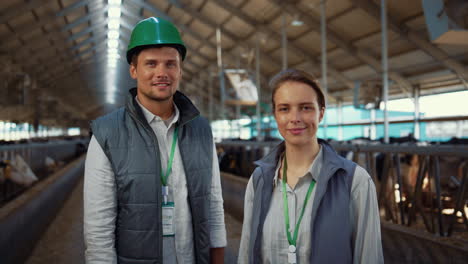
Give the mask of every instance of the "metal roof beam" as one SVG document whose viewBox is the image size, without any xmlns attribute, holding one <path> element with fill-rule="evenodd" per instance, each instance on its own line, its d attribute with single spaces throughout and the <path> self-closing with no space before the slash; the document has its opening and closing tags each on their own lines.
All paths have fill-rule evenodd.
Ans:
<svg viewBox="0 0 468 264">
<path fill-rule="evenodd" d="M 245 22 L 249 24 L 257 30 L 257 32 L 262 32 L 279 40 L 281 39 L 281 36 L 276 32 L 265 25 L 259 26 L 256 20 L 250 17 L 241 11 L 236 7 L 226 1 L 222 0 L 215 0 L 216 3 L 221 7 L 234 14 Z M 301 56 L 307 59 L 309 63 L 313 64 L 314 67 L 320 68 L 320 61 L 312 56 L 305 50 L 297 45 L 293 43 L 288 43 L 288 48 L 291 48 Z M 352 90 L 354 87 L 353 81 L 344 75 L 333 67 L 329 65 L 329 70 L 332 76 L 339 81 Z M 271 3 L 277 4 L 275 1 Z"/>
<path fill-rule="evenodd" d="M 62 52 L 59 50 L 58 54 L 51 55 L 47 53 L 44 57 L 42 53 L 38 52 L 36 56 L 29 56 L 29 54 L 23 54 L 20 56 L 16 55 L 12 58 L 15 60 L 25 60 L 29 61 L 28 66 L 30 67 L 28 70 L 30 74 L 34 74 L 45 75 L 52 69 L 58 68 L 64 70 L 63 65 L 74 65 L 79 64 L 82 60 L 71 54 L 65 50 Z M 42 67 L 46 63 L 50 66 L 46 67 Z"/>
<path fill-rule="evenodd" d="M 99 15 L 103 15 L 108 10 L 108 6 L 106 5 L 104 8 L 98 9 L 94 11 L 90 12 L 86 15 L 76 19 L 72 22 L 66 25 L 61 31 L 64 32 L 70 30 L 75 27 L 92 19 L 94 16 Z"/>
<path fill-rule="evenodd" d="M 93 43 L 96 45 L 97 45 L 107 40 L 107 36 L 102 36 L 94 35 L 72 47 L 72 51 L 76 51 L 80 49 L 82 47 L 88 44 Z"/>
<path fill-rule="evenodd" d="M 24 35 L 29 33 L 34 30 L 34 29 L 43 27 L 46 25 L 56 22 L 57 18 L 58 17 L 52 16 L 47 16 L 47 17 L 39 19 L 39 21 L 35 21 L 34 23 L 28 23 L 17 30 L 13 31 L 15 32 L 10 33 L 0 36 L 0 39 L 6 40 L 2 42 L 0 46 L 5 46 L 16 38 L 16 39 L 20 40 Z M 57 26 L 56 26 L 49 31 L 45 34 L 43 34 L 38 38 L 44 38 L 42 37 L 48 36 L 50 39 L 50 34 L 53 33 L 59 35 L 60 32 Z M 11 37 L 14 36 L 15 38 Z"/>
<path fill-rule="evenodd" d="M 421 36 L 416 32 L 404 24 L 400 24 L 396 23 L 394 19 L 392 19 L 391 14 L 388 14 L 388 24 L 391 30 L 398 34 L 406 40 L 412 43 L 445 66 L 457 74 L 461 78 L 465 81 L 468 81 L 468 70 L 461 64 L 455 60 L 451 58 L 446 52 L 441 49 L 437 47 Z M 352 0 L 353 3 L 360 8 L 373 17 L 378 21 L 380 21 L 380 7 L 372 1 L 358 0 Z"/>
<path fill-rule="evenodd" d="M 60 18 L 70 11 L 75 9 L 77 6 L 73 8 L 68 7 L 62 10 L 57 13 L 52 13 L 45 18 L 39 20 L 32 24 L 28 23 L 13 33 L 18 40 L 24 35 L 31 32 L 31 27 L 38 28 L 42 27 L 49 24 L 56 22 L 56 20 Z M 90 19 L 90 15 L 94 15 L 97 13 L 101 13 L 96 11 L 88 14 L 87 16 L 81 17 L 83 20 L 78 19 L 74 21 L 77 24 L 68 24 L 62 32 L 65 32 L 74 27 Z M 80 4 L 79 6 L 89 3 L 89 0 L 86 0 L 75 3 Z M 10 40 L 11 42 L 11 37 L 1 36 L 0 38 L 3 39 Z M 57 28 L 57 32 L 53 30 L 48 33 L 56 33 L 60 32 Z M 2 45 L 7 43 L 10 41 L 2 43 Z M 37 1 L 40 2 L 42 1 Z"/>
<path fill-rule="evenodd" d="M 67 41 L 72 41 L 81 37 L 89 33 L 98 29 L 103 29 L 101 28 L 107 27 L 107 22 L 108 24 L 109 18 L 107 17 L 97 22 L 92 24 L 92 25 L 81 31 L 68 37 Z M 121 17 L 120 19 L 120 23 L 121 27 L 127 29 L 131 31 L 133 27 L 129 24 L 127 20 Z M 126 11 L 122 10 L 123 13 L 128 13 L 130 12 Z M 119 32 L 122 33 L 122 31 Z"/>
<path fill-rule="evenodd" d="M 327 37 L 334 43 L 339 47 L 346 52 L 351 56 L 370 66 L 377 72 L 382 73 L 382 67 L 381 62 L 368 52 L 364 50 L 357 47 L 344 39 L 327 25 Z M 286 4 L 284 7 L 288 12 L 299 14 L 300 17 L 305 20 L 306 24 L 314 31 L 320 32 L 320 19 L 317 18 L 301 10 L 294 5 L 290 4 Z M 390 78 L 399 83 L 402 91 L 406 94 L 408 98 L 412 98 L 411 92 L 413 89 L 413 85 L 404 77 L 400 74 L 393 71 L 389 71 Z"/>
<path fill-rule="evenodd" d="M 64 16 L 68 13 L 75 10 L 76 9 L 86 5 L 89 3 L 89 0 L 80 0 L 82 1 L 77 1 L 77 2 L 66 7 L 57 13 L 56 14 L 57 17 Z"/>
<path fill-rule="evenodd" d="M 33 9 L 38 7 L 44 4 L 45 3 L 41 0 L 31 0 L 26 3 L 23 1 L 20 3 L 9 8 L 0 13 L 0 24 L 2 24 L 6 23 L 12 19 L 32 10 Z"/>
<path fill-rule="evenodd" d="M 196 33 L 187 26 L 183 24 L 177 23 L 171 18 L 161 11 L 150 4 L 141 0 L 127 0 L 137 4 L 155 14 L 175 24 L 180 29 L 182 33 L 187 33 L 196 39 L 203 43 L 204 43 L 214 49 L 216 49 L 216 45 L 208 41 L 203 37 Z M 267 54 L 262 54 L 262 58 L 264 59 L 271 60 L 269 61 L 275 63 L 271 57 L 266 55 Z M 229 56 L 234 60 L 236 56 L 230 53 L 223 53 Z M 245 46 L 245 43 L 240 43 L 243 41 L 238 41 L 237 45 L 241 46 Z M 210 26 L 215 28 L 218 26 L 211 22 Z M 197 18 L 201 19 L 200 14 Z M 217 60 L 213 60 L 209 62 L 214 62 Z M 225 30 L 223 28 L 223 35 Z M 235 41 L 237 39 L 232 39 Z"/>
<path fill-rule="evenodd" d="M 67 41 L 70 42 L 79 38 L 98 29 L 99 28 L 106 27 L 106 25 L 107 19 L 103 19 L 87 27 L 83 30 L 77 33 L 73 34 L 69 37 L 68 37 Z"/>
<path fill-rule="evenodd" d="M 152 5 L 143 1 L 139 0 L 128 0 L 138 5 L 142 8 L 144 8 L 153 13 L 157 16 L 161 17 L 173 23 L 180 29 L 182 33 L 187 33 L 189 34 L 196 39 L 203 43 L 204 43 L 214 49 L 216 49 L 216 45 L 215 45 L 210 42 L 206 41 L 206 39 L 198 34 L 196 33 L 187 26 L 183 24 L 177 23 L 171 18 L 169 17 L 164 13 Z M 228 56 L 233 60 L 235 60 L 236 56 L 230 53 L 223 53 Z M 207 66 L 213 63 L 216 64 L 216 59 L 207 62 Z M 265 54 L 261 57 L 271 60 L 271 57 Z M 208 67 L 204 67 L 204 68 L 199 70 L 204 70 Z M 144 17 L 140 17 L 141 20 Z M 263 74 L 262 77 L 264 77 Z"/>
<path fill-rule="evenodd" d="M 199 11 L 195 9 L 182 4 L 178 1 L 170 0 L 171 3 L 185 12 L 189 14 L 194 18 L 198 19 L 201 22 L 214 29 L 215 31 L 218 26 L 221 30 L 223 35 L 227 35 L 234 43 L 233 47 L 244 47 L 248 48 L 251 47 L 247 43 L 245 39 L 242 40 L 238 38 L 224 27 L 224 24 L 219 25 L 215 23 L 206 17 L 202 15 Z M 262 51 L 260 51 L 260 57 L 265 61 L 269 61 L 266 63 L 271 63 L 277 65 L 280 63 L 273 58 Z M 237 61 L 238 54 L 235 55 L 231 53 L 227 53 L 231 58 L 232 61 Z M 216 45 L 206 41 L 207 40 L 202 40 L 201 43 L 205 43 L 209 45 L 216 50 Z M 261 73 L 261 78 L 264 80 L 268 79 Z M 262 86 L 263 91 L 269 88 L 266 86 Z M 216 64 L 216 59 L 212 61 Z M 220 89 L 214 89 L 217 91 Z"/>
<path fill-rule="evenodd" d="M 204 16 L 197 10 L 186 5 L 184 5 L 178 1 L 174 0 L 169 0 L 169 2 L 200 21 L 201 22 L 215 30 L 219 27 L 221 30 L 222 34 L 230 38 L 234 43 L 233 47 L 242 47 L 249 48 L 254 47 L 247 44 L 245 39 L 240 39 L 229 31 L 227 28 L 222 25 L 218 25 L 212 21 L 208 18 Z M 261 51 L 261 57 L 270 61 L 270 63 L 279 64 L 272 57 L 265 54 Z M 212 48 L 217 49 L 216 45 L 206 41 L 206 39 L 202 38 L 201 42 L 209 44 Z M 230 56 L 235 59 L 238 56 L 229 53 Z"/>
</svg>

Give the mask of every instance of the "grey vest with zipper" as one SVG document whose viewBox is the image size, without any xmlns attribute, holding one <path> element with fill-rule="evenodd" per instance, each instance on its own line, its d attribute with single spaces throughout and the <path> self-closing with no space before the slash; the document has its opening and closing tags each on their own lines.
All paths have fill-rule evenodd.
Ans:
<svg viewBox="0 0 468 264">
<path fill-rule="evenodd" d="M 92 132 L 107 156 L 110 162 L 115 175 L 117 194 L 117 214 L 115 236 L 115 245 L 119 264 L 134 263 L 163 263 L 162 257 L 161 186 L 160 174 L 161 170 L 160 155 L 156 136 L 144 117 L 140 107 L 135 100 L 136 89 L 132 88 L 128 94 L 126 106 L 115 111 L 92 122 Z M 201 117 L 198 111 L 186 96 L 177 91 L 173 99 L 180 112 L 179 121 L 178 145 L 186 175 L 188 194 L 188 201 L 192 217 L 194 245 L 196 263 L 210 263 L 210 247 L 208 221 L 209 211 L 209 196 L 212 174 L 213 143 L 211 129 L 207 120 Z"/>
<path fill-rule="evenodd" d="M 339 156 L 325 141 L 318 139 L 323 149 L 323 165 L 316 185 L 315 196 L 312 206 L 311 230 L 312 234 L 310 263 L 327 264 L 337 263 L 344 264 L 353 262 L 352 234 L 349 209 L 352 180 L 354 175 L 356 164 Z M 284 151 L 284 143 L 280 143 L 272 152 L 262 159 L 256 162 L 258 166 L 252 174 L 254 191 L 253 212 L 251 230 L 257 230 L 250 236 L 249 263 L 254 264 L 262 263 L 261 249 L 263 226 L 270 204 L 273 191 L 273 182 L 276 166 L 280 156 Z"/>
</svg>

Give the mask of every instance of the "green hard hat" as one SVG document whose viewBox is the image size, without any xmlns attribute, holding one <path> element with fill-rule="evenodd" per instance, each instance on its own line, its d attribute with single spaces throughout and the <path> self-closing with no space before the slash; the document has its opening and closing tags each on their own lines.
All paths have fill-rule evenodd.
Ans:
<svg viewBox="0 0 468 264">
<path fill-rule="evenodd" d="M 134 28 L 132 32 L 126 55 L 128 63 L 131 64 L 131 59 L 134 53 L 141 50 L 145 46 L 152 46 L 156 45 L 167 46 L 172 46 L 178 50 L 183 60 L 185 59 L 186 52 L 186 48 L 176 27 L 170 22 L 161 18 L 154 17 L 150 17 L 139 22 Z"/>
</svg>

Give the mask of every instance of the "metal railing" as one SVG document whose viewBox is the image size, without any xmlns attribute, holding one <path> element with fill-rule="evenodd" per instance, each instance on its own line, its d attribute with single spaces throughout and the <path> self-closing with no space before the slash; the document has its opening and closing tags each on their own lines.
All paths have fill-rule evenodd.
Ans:
<svg viewBox="0 0 468 264">
<path fill-rule="evenodd" d="M 32 143 L 9 145 L 4 145 L 0 146 L 0 161 L 8 161 L 13 159 L 18 153 L 29 166 L 39 180 L 47 176 L 47 172 L 45 164 L 45 158 L 49 157 L 58 162 L 67 162 L 83 152 L 87 147 L 89 140 L 87 139 L 76 139 L 72 140 L 57 140 L 40 143 Z M 19 195 L 21 193 L 29 187 L 27 187 L 16 183 L 9 179 L 2 179 L 0 182 L 0 207 L 8 201 Z"/>
<path fill-rule="evenodd" d="M 422 225 L 427 231 L 439 236 L 450 236 L 455 232 L 466 232 L 468 228 L 468 220 L 466 212 L 468 193 L 467 189 L 468 181 L 468 145 L 431 145 L 427 146 L 386 144 L 349 144 L 333 142 L 331 144 L 337 152 L 359 164 L 369 172 L 376 186 L 382 221 L 387 221 L 411 227 Z M 218 153 L 222 153 L 220 159 L 222 170 L 245 177 L 249 177 L 254 168 L 252 162 L 267 154 L 278 142 L 223 141 L 217 144 Z"/>
</svg>

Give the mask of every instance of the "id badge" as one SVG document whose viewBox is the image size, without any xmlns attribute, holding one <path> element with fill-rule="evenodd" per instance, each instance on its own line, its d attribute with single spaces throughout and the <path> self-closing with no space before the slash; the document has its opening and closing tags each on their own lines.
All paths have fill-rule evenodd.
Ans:
<svg viewBox="0 0 468 264">
<path fill-rule="evenodd" d="M 174 203 L 172 202 L 162 203 L 162 218 L 163 236 L 167 237 L 170 236 L 174 236 L 175 234 L 174 221 Z"/>
<path fill-rule="evenodd" d="M 297 263 L 296 248 L 294 245 L 290 245 L 288 249 L 288 262 L 289 264 L 293 264 Z"/>
</svg>

